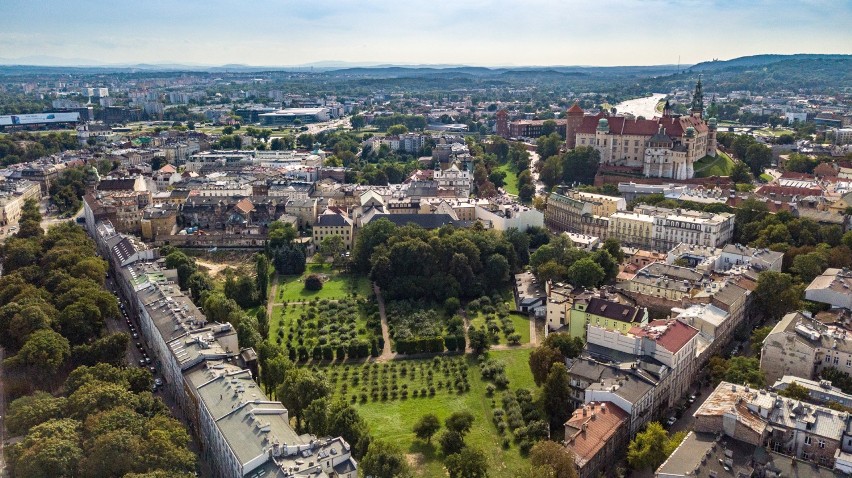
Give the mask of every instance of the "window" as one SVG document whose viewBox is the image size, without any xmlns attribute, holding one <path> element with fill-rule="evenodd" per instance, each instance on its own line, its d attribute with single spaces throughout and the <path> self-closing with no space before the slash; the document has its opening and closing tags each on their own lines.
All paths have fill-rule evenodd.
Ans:
<svg viewBox="0 0 852 478">
<path fill-rule="evenodd" d="M 823 440 L 821 438 L 818 442 L 818 444 L 819 448 L 824 449 L 826 444 L 827 443 Z"/>
<path fill-rule="evenodd" d="M 806 435 L 804 440 L 804 444 L 806 445 L 810 445 L 812 444 L 812 440 L 811 436 Z"/>
<path fill-rule="evenodd" d="M 839 362 L 839 356 L 835 356 L 833 362 L 834 365 L 837 365 Z"/>
</svg>

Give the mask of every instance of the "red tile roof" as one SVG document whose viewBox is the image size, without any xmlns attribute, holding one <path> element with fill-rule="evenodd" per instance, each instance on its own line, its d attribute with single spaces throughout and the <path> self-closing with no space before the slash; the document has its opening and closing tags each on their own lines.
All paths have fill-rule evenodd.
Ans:
<svg viewBox="0 0 852 478">
<path fill-rule="evenodd" d="M 588 404 L 576 409 L 566 424 L 566 434 L 567 448 L 573 452 L 577 465 L 582 467 L 597 454 L 626 422 L 629 416 L 626 412 L 611 402 L 600 402 Z"/>
<path fill-rule="evenodd" d="M 576 101 L 567 111 L 567 113 L 584 113 L 584 111 L 579 105 Z"/>
<path fill-rule="evenodd" d="M 675 320 L 656 320 L 643 327 L 635 327 L 631 328 L 630 333 L 637 336 L 646 337 L 657 342 L 658 345 L 673 353 L 677 352 L 689 342 L 699 332 L 695 328 Z"/>
<path fill-rule="evenodd" d="M 582 123 L 576 133 L 595 134 L 600 118 L 607 118 L 609 125 L 609 129 L 612 134 L 652 136 L 658 132 L 661 125 L 665 130 L 665 134 L 671 137 L 681 137 L 687 128 L 691 126 L 700 134 L 708 131 L 706 124 L 703 120 L 691 116 L 671 117 L 659 117 L 652 119 L 631 119 L 621 116 L 606 116 L 602 114 L 591 116 L 584 116 Z"/>
</svg>

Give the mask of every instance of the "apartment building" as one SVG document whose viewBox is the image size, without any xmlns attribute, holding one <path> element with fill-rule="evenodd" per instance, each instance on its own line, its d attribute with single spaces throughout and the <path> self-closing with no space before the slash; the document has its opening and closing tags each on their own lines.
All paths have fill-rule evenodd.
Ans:
<svg viewBox="0 0 852 478">
<path fill-rule="evenodd" d="M 653 249 L 660 251 L 668 251 L 681 243 L 704 246 L 721 247 L 729 242 L 733 236 L 734 226 L 734 215 L 729 213 L 711 213 L 680 209 L 675 210 L 642 205 L 635 208 L 634 212 L 654 216 L 653 229 Z"/>
<path fill-rule="evenodd" d="M 622 246 L 649 249 L 653 248 L 654 243 L 653 239 L 654 235 L 654 217 L 649 215 L 634 212 L 620 211 L 610 215 L 607 233 L 607 238 L 614 238 L 618 240 Z"/>
<path fill-rule="evenodd" d="M 138 319 L 140 335 L 155 359 L 153 364 L 164 379 L 163 391 L 176 403 L 200 445 L 202 458 L 209 463 L 216 478 L 252 478 L 260 476 L 326 476 L 340 478 L 358 478 L 357 464 L 351 456 L 350 446 L 341 438 L 320 438 L 295 432 L 290 425 L 288 411 L 280 402 L 269 400 L 256 382 L 256 354 L 250 349 L 240 350 L 236 332 L 230 324 L 209 323 L 201 312 L 176 284 L 177 271 L 166 269 L 156 250 L 148 248 L 134 237 L 119 234 L 108 221 L 88 226 L 100 252 L 108 259 L 119 289 L 129 304 L 130 313 Z"/>
<path fill-rule="evenodd" d="M 805 297 L 809 300 L 822 303 L 829 304 L 833 307 L 852 309 L 852 271 L 846 269 L 828 268 L 821 275 L 815 278 L 807 287 L 805 291 Z"/>
<path fill-rule="evenodd" d="M 614 470 L 614 465 L 623 457 L 619 454 L 627 447 L 628 439 L 628 414 L 613 403 L 601 402 L 593 402 L 576 409 L 569 420 L 565 424 L 565 437 L 564 441 L 568 450 L 572 452 L 578 472 L 578 478 L 596 478 L 610 470 Z"/>
<path fill-rule="evenodd" d="M 6 180 L 0 182 L 0 227 L 11 226 L 17 225 L 21 216 L 22 209 L 24 204 L 28 199 L 32 199 L 38 202 L 41 196 L 41 189 L 38 183 L 27 180 Z"/>
<path fill-rule="evenodd" d="M 597 353 L 614 357 L 622 356 L 648 357 L 672 370 L 668 393 L 661 397 L 669 405 L 675 404 L 688 390 L 696 374 L 697 329 L 679 321 L 670 319 L 653 321 L 644 325 L 633 327 L 627 331 L 608 329 L 592 325 L 588 325 L 587 340 L 589 346 L 596 346 Z"/>
<path fill-rule="evenodd" d="M 852 333 L 838 326 L 825 325 L 802 312 L 793 312 L 784 316 L 767 336 L 761 349 L 760 366 L 766 377 L 768 383 L 781 379 L 785 374 L 805 378 L 814 378 L 824 368 L 831 367 L 848 374 L 852 374 Z"/>
<path fill-rule="evenodd" d="M 849 433 L 850 417 L 847 412 L 835 410 L 780 396 L 773 392 L 755 389 L 722 381 L 694 414 L 695 418 L 694 427 L 696 432 L 724 434 L 738 441 L 757 446 L 765 446 L 768 450 L 827 467 L 834 467 L 836 458 L 852 451 L 852 437 Z"/>
<path fill-rule="evenodd" d="M 546 226 L 556 231 L 563 232 L 573 232 L 603 238 L 607 237 L 607 231 L 609 227 L 609 218 L 596 215 L 593 212 L 597 206 L 591 202 L 573 198 L 559 193 L 551 193 L 547 199 L 544 220 Z"/>
<path fill-rule="evenodd" d="M 351 251 L 354 243 L 354 232 L 352 220 L 340 213 L 327 211 L 317 217 L 316 223 L 313 226 L 313 231 L 312 244 L 318 249 L 326 237 L 337 236 L 341 238 L 347 251 Z"/>
</svg>

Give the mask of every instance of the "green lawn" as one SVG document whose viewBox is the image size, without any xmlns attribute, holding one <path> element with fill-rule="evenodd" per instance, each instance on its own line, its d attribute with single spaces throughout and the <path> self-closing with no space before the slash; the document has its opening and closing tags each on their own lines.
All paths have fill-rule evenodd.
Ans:
<svg viewBox="0 0 852 478">
<path fill-rule="evenodd" d="M 369 280 L 363 277 L 346 274 L 333 270 L 329 264 L 308 264 L 306 272 L 300 276 L 280 276 L 276 302 L 299 301 L 309 300 L 313 298 L 339 299 L 347 296 L 354 292 L 360 296 L 369 296 L 370 289 Z M 304 280 L 310 273 L 317 273 L 329 276 L 328 280 L 324 282 L 322 290 L 317 291 L 309 291 L 304 289 Z"/>
<path fill-rule="evenodd" d="M 766 173 L 761 173 L 759 177 L 762 180 L 768 182 L 770 182 L 774 180 L 774 178 L 770 175 Z"/>
<path fill-rule="evenodd" d="M 695 176 L 698 177 L 721 176 L 729 176 L 733 170 L 734 162 L 728 155 L 718 150 L 716 157 L 706 156 L 695 162 L 694 166 Z"/>
<path fill-rule="evenodd" d="M 500 166 L 497 170 L 502 171 L 506 173 L 505 181 L 505 185 L 503 187 L 508 194 L 517 195 L 519 194 L 518 185 L 518 177 L 511 164 L 507 162 L 506 164 Z"/>
<path fill-rule="evenodd" d="M 493 408 L 500 407 L 500 392 L 495 393 L 493 397 L 486 397 L 486 383 L 481 378 L 478 364 L 474 358 L 468 356 L 470 391 L 460 395 L 443 391 L 430 398 L 409 398 L 405 400 L 371 401 L 355 404 L 361 415 L 368 423 L 372 434 L 398 444 L 406 453 L 415 454 L 416 463 L 415 472 L 417 477 L 428 477 L 445 476 L 441 454 L 436 442 L 441 430 L 429 445 L 416 439 L 411 429 L 416 421 L 425 414 L 434 413 L 442 421 L 455 411 L 468 411 L 474 414 L 475 421 L 472 429 L 466 438 L 467 444 L 485 452 L 488 459 L 490 478 L 506 478 L 518 476 L 529 464 L 528 459 L 520 455 L 517 444 L 513 442 L 507 451 L 501 447 L 502 438 L 511 434 L 501 436 L 491 420 Z M 507 351 L 491 352 L 490 356 L 505 363 L 510 389 L 526 388 L 538 393 L 528 368 L 529 348 Z"/>
</svg>

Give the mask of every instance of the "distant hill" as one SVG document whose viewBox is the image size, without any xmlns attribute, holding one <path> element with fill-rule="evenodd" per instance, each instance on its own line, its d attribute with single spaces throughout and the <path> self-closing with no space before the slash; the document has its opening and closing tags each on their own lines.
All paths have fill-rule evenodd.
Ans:
<svg viewBox="0 0 852 478">
<path fill-rule="evenodd" d="M 852 59 L 852 55 L 834 54 L 798 54 L 786 55 L 766 54 L 741 57 L 722 61 L 712 61 L 699 63 L 689 68 L 688 71 L 697 71 L 720 70 L 735 67 L 747 67 L 762 66 L 785 61 L 816 60 L 845 60 Z"/>
</svg>

